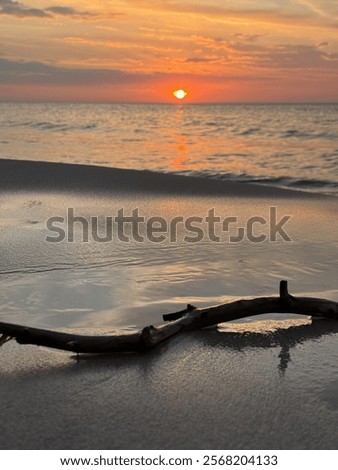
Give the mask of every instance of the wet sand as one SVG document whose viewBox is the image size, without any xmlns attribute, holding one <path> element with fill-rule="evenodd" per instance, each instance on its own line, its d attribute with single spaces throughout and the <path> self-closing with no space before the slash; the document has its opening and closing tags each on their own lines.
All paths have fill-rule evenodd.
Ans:
<svg viewBox="0 0 338 470">
<path fill-rule="evenodd" d="M 276 295 L 279 279 L 288 279 L 291 294 L 338 299 L 336 277 L 338 230 L 336 200 L 322 196 L 267 187 L 143 172 L 54 164 L 0 160 L 1 309 L 1 321 L 64 330 L 109 333 L 116 328 L 136 328 L 161 322 L 161 314 L 194 303 L 199 306 L 225 302 L 243 296 Z M 13 340 L 0 349 L 0 399 L 2 403 L 0 445 L 1 449 L 335 449 L 337 441 L 338 383 L 336 374 L 338 324 L 324 320 L 315 321 L 297 316 L 269 315 L 180 337 L 147 354 L 81 357 L 79 362 L 69 354 L 31 346 L 19 346 Z M 129 214 L 137 205 L 145 216 L 161 216 L 169 220 L 176 216 L 205 216 L 212 206 L 221 217 L 237 215 L 241 227 L 252 216 L 269 216 L 269 207 L 277 207 L 279 216 L 293 215 L 286 227 L 292 242 L 266 240 L 262 243 L 253 243 L 246 239 L 237 243 L 229 243 L 230 232 L 218 243 L 205 239 L 197 243 L 183 243 L 184 230 L 178 233 L 178 241 L 132 243 L 45 243 L 47 217 L 66 214 L 68 206 L 74 207 L 79 215 L 109 215 L 122 206 Z"/>
<path fill-rule="evenodd" d="M 280 330 L 274 334 L 254 333 L 239 334 L 220 332 L 216 330 L 192 333 L 174 340 L 160 349 L 146 354 L 109 357 L 93 356 L 77 360 L 68 354 L 8 343 L 1 350 L 1 377 L 0 395 L 2 409 L 0 445 L 2 449 L 336 449 L 338 434 L 336 423 L 338 415 L 337 344 L 338 324 L 327 321 L 317 321 L 317 323 Z"/>
</svg>

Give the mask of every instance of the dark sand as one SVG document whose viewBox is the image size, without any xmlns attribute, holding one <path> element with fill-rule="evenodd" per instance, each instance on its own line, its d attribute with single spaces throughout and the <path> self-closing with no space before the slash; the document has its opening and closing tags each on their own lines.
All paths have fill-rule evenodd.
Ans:
<svg viewBox="0 0 338 470">
<path fill-rule="evenodd" d="M 338 414 L 337 343 L 338 324 L 319 320 L 316 324 L 296 327 L 273 334 L 252 333 L 232 335 L 215 331 L 197 332 L 177 339 L 157 350 L 146 354 L 109 357 L 88 357 L 78 361 L 67 354 L 9 343 L 1 351 L 1 424 L 0 447 L 4 449 L 336 449 L 338 436 L 337 423 Z"/>
<path fill-rule="evenodd" d="M 172 194 L 203 196 L 208 195 L 246 197 L 262 197 L 285 198 L 290 197 L 315 198 L 319 196 L 310 193 L 261 185 L 228 181 L 224 182 L 216 179 L 203 179 L 195 177 L 157 173 L 149 171 L 116 169 L 97 166 L 78 165 L 46 162 L 24 161 L 0 159 L 0 187 L 2 191 L 15 190 L 32 190 L 96 192 L 114 192 L 121 191 L 131 193 L 149 191 L 163 195 Z"/>
</svg>

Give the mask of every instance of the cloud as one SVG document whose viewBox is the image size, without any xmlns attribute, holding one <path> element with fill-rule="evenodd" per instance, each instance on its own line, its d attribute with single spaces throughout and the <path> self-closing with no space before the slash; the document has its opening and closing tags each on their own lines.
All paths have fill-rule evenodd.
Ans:
<svg viewBox="0 0 338 470">
<path fill-rule="evenodd" d="M 267 48 L 260 54 L 260 65 L 283 69 L 307 69 L 312 70 L 316 69 L 321 71 L 324 70 L 338 70 L 338 54 L 335 54 L 326 52 L 317 46 L 307 46 L 303 45 L 291 46 L 278 46 Z"/>
<path fill-rule="evenodd" d="M 0 84 L 7 84 L 40 85 L 94 85 L 126 83 L 133 83 L 144 82 L 151 79 L 150 75 L 130 73 L 115 69 L 92 69 L 59 67 L 38 62 L 29 62 L 0 59 Z"/>
<path fill-rule="evenodd" d="M 57 6 L 52 6 L 44 9 L 32 8 L 22 3 L 10 0 L 0 0 L 0 15 L 10 15 L 15 16 L 21 18 L 27 18 L 31 17 L 40 18 L 51 18 L 58 15 L 65 16 L 92 16 L 92 13 L 84 11 L 78 11 L 71 7 Z"/>
<path fill-rule="evenodd" d="M 45 10 L 33 8 L 28 7 L 23 4 L 19 2 L 14 2 L 11 0 L 0 0 L 0 15 L 11 15 L 22 18 L 27 17 L 50 17 L 51 15 L 47 12 Z"/>
<path fill-rule="evenodd" d="M 164 2 L 160 0 L 126 0 L 129 5 L 153 11 L 161 11 L 202 16 L 219 19 L 231 20 L 236 19 L 243 20 L 243 18 L 261 21 L 273 20 L 279 23 L 299 21 L 299 19 L 306 19 L 313 16 L 313 12 L 308 8 L 300 7 L 295 0 L 288 2 L 262 2 L 262 0 L 235 1 L 215 0 L 214 2 L 208 1 L 183 1 L 181 0 Z"/>
<path fill-rule="evenodd" d="M 100 86 L 107 85 L 115 86 L 122 85 L 139 85 L 159 83 L 163 80 L 167 82 L 169 80 L 179 80 L 187 77 L 187 73 L 163 72 L 159 71 L 149 73 L 139 72 L 128 73 L 118 69 L 97 69 L 71 68 L 46 64 L 41 62 L 25 61 L 17 61 L 0 58 L 0 85 L 22 85 L 26 86 L 30 85 L 45 86 L 92 86 L 100 88 Z M 249 77 L 245 74 L 229 74 L 221 75 L 207 74 L 200 76 L 199 74 L 189 73 L 189 78 L 201 81 L 210 80 L 214 83 L 223 83 L 226 81 L 262 81 L 266 80 L 266 72 Z"/>
<path fill-rule="evenodd" d="M 190 57 L 192 58 L 187 58 L 185 62 L 190 63 L 199 63 L 212 62 L 219 59 L 215 58 L 211 58 L 195 57 Z"/>
<path fill-rule="evenodd" d="M 54 6 L 47 8 L 46 11 L 59 15 L 70 16 L 77 15 L 78 13 L 74 8 L 70 7 L 57 6 Z"/>
<path fill-rule="evenodd" d="M 237 24 L 241 26 L 246 23 L 251 25 L 253 29 L 258 25 L 264 28 L 268 25 L 285 26 L 291 26 L 307 28 L 314 27 L 334 28 L 335 26 L 331 24 L 332 20 L 336 20 L 338 9 L 337 1 L 333 0 L 270 0 L 265 2 L 262 0 L 243 0 L 239 1 L 231 0 L 179 0 L 175 1 L 147 0 L 124 0 L 130 7 L 134 6 L 145 11 L 178 15 L 184 15 L 188 20 L 189 15 L 195 19 L 200 18 L 205 18 L 218 24 L 233 25 Z M 324 10 L 327 14 L 322 14 Z"/>
<path fill-rule="evenodd" d="M 266 37 L 266 34 L 250 34 L 236 33 L 232 36 L 234 37 L 237 39 L 238 39 L 249 42 L 253 42 L 263 37 Z"/>
<path fill-rule="evenodd" d="M 319 42 L 315 45 L 304 45 L 306 44 L 292 45 L 286 44 L 272 45 L 264 44 L 252 41 L 247 41 L 247 36 L 240 34 L 234 34 L 235 40 L 223 40 L 206 36 L 195 36 L 193 40 L 211 55 L 217 55 L 219 59 L 226 57 L 229 64 L 232 62 L 236 63 L 245 62 L 257 67 L 267 67 L 270 69 L 288 69 L 292 68 L 297 69 L 303 68 L 323 70 L 334 69 L 338 70 L 338 54 L 326 51 L 326 48 L 329 44 L 328 40 Z M 185 60 L 188 62 L 204 62 L 198 57 Z M 212 60 L 217 60 L 216 56 Z"/>
<path fill-rule="evenodd" d="M 338 6 L 336 1 L 332 0 L 298 0 L 298 3 L 307 7 L 313 12 L 321 16 L 331 17 L 337 15 L 338 15 Z"/>
</svg>

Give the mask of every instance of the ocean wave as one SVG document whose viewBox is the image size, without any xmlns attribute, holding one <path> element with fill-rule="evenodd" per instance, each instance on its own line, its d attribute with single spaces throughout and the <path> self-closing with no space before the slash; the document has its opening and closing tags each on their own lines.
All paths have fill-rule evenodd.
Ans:
<svg viewBox="0 0 338 470">
<path fill-rule="evenodd" d="M 287 138 L 310 139 L 322 139 L 333 140 L 333 139 L 337 140 L 338 138 L 338 134 L 333 132 L 318 132 L 314 129 L 310 130 L 312 129 L 306 131 L 298 129 L 288 129 L 285 131 L 281 131 L 281 137 L 283 138 Z"/>
<path fill-rule="evenodd" d="M 261 130 L 262 129 L 258 127 L 254 127 L 252 128 L 246 129 L 240 132 L 239 135 L 244 136 L 249 136 L 260 132 Z"/>
<path fill-rule="evenodd" d="M 179 174 L 189 175 L 201 178 L 206 178 L 225 181 L 264 185 L 281 188 L 288 188 L 301 191 L 306 191 L 335 196 L 338 196 L 338 183 L 334 181 L 330 181 L 317 179 L 303 178 L 294 178 L 289 176 L 271 177 L 258 176 L 245 173 L 236 174 L 228 172 L 226 173 L 220 173 L 209 171 L 185 171 L 177 173 Z"/>
<path fill-rule="evenodd" d="M 11 128 L 26 128 L 38 130 L 43 131 L 58 131 L 62 132 L 67 131 L 71 132 L 74 131 L 88 131 L 96 129 L 99 125 L 96 123 L 87 123 L 79 125 L 70 124 L 65 122 L 38 121 L 8 121 L 4 127 Z"/>
</svg>

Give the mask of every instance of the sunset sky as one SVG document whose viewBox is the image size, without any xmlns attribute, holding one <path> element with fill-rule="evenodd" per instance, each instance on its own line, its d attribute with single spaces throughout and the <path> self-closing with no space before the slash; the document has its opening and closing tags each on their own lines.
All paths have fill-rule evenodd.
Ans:
<svg viewBox="0 0 338 470">
<path fill-rule="evenodd" d="M 338 2 L 334 0 L 83 0 L 26 0 L 22 1 L 0 0 L 0 100 L 35 100 L 113 102 L 173 102 L 177 99 L 171 94 L 176 88 L 188 90 L 187 102 L 338 102 Z"/>
</svg>

